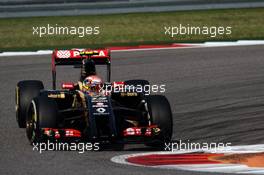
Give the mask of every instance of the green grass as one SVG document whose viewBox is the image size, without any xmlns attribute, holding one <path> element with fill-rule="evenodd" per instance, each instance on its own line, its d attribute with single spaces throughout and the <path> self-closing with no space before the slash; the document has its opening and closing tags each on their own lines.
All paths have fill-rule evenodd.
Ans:
<svg viewBox="0 0 264 175">
<path fill-rule="evenodd" d="M 15 50 L 26 50 L 49 49 L 59 48 L 86 47 L 98 47 L 126 45 L 183 42 L 199 42 L 216 40 L 218 41 L 252 39 L 253 40 L 260 39 L 264 39 L 264 8 L 254 8 L 252 9 L 240 9 L 218 10 L 197 11 L 177 12 L 155 13 L 122 14 L 114 15 L 102 15 L 59 17 L 44 17 L 22 18 L 0 19 L 0 51 Z M 232 35 L 219 35 L 213 38 L 208 35 L 180 35 L 173 37 L 164 34 L 164 26 L 180 26 L 178 24 L 194 26 L 232 26 Z M 62 26 L 100 26 L 100 35 L 87 35 L 81 38 L 76 35 L 47 35 L 40 37 L 32 34 L 33 30 L 32 27 L 41 26 L 47 26 L 46 24 Z"/>
</svg>

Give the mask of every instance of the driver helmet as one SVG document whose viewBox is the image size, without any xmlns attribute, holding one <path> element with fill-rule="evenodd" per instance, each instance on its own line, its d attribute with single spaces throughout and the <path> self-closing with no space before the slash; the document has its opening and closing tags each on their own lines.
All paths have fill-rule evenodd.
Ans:
<svg viewBox="0 0 264 175">
<path fill-rule="evenodd" d="M 100 92 L 100 90 L 103 85 L 103 81 L 99 76 L 95 75 L 91 75 L 87 77 L 86 77 L 83 82 L 83 91 L 89 93 L 95 94 L 99 94 Z"/>
</svg>

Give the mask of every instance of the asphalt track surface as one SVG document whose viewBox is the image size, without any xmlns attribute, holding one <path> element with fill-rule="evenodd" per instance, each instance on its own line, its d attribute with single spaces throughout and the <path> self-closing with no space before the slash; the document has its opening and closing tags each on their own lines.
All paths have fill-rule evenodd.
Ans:
<svg viewBox="0 0 264 175">
<path fill-rule="evenodd" d="M 243 8 L 249 8 L 264 7 L 264 2 L 261 0 L 194 0 L 132 0 L 128 1 L 124 0 L 118 1 L 114 0 L 112 3 L 111 1 L 105 2 L 88 2 L 83 0 L 69 1 L 68 0 L 58 1 L 45 0 L 41 1 L 31 0 L 30 1 L 24 0 L 0 1 L 0 18 L 26 17 L 55 16 L 65 16 L 88 15 L 113 14 L 128 13 L 156 12 L 180 11 L 193 10 L 201 10 L 220 9 Z"/>
<path fill-rule="evenodd" d="M 255 144 L 264 144 L 264 122 L 263 118 L 264 112 L 264 62 L 263 55 L 264 45 L 259 46 L 253 46 L 210 48 L 163 50 L 112 53 L 113 80 L 139 79 L 148 79 L 151 83 L 166 84 L 166 95 L 170 101 L 173 111 L 174 132 L 173 140 L 190 140 L 194 142 L 230 142 L 234 145 Z M 116 164 L 109 160 L 115 155 L 140 152 L 149 150 L 140 145 L 128 146 L 126 151 L 116 151 L 86 152 L 82 154 L 72 151 L 50 151 L 40 154 L 36 151 L 33 151 L 26 138 L 24 129 L 18 129 L 15 117 L 15 87 L 17 82 L 24 79 L 42 79 L 47 88 L 51 88 L 50 56 L 27 56 L 23 57 L 0 57 L 0 100 L 1 104 L 0 117 L 0 174 L 56 174 L 60 175 L 69 174 L 101 174 L 130 175 L 135 174 L 139 175 L 182 174 L 186 175 L 213 174 L 175 170 L 165 170 Z M 72 67 L 60 71 L 60 79 L 77 79 L 77 74 L 72 72 Z"/>
</svg>

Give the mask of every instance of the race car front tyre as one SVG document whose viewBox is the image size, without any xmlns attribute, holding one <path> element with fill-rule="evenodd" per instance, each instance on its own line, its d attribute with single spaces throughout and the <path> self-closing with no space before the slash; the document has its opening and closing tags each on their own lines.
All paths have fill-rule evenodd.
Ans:
<svg viewBox="0 0 264 175">
<path fill-rule="evenodd" d="M 37 80 L 26 80 L 18 82 L 18 83 L 16 87 L 16 119 L 20 128 L 25 128 L 26 126 L 26 117 L 27 109 L 33 98 L 39 95 L 40 90 L 44 89 L 44 86 L 42 82 Z"/>
<path fill-rule="evenodd" d="M 28 109 L 28 113 L 26 121 L 26 133 L 29 140 L 31 144 L 37 142 L 45 141 L 44 140 L 43 134 L 42 132 L 42 128 L 56 128 L 57 126 L 58 107 L 56 101 L 53 99 L 49 98 L 46 96 L 38 96 L 33 99 Z"/>
<path fill-rule="evenodd" d="M 161 95 L 151 95 L 146 97 L 146 100 L 152 126 L 153 125 L 157 125 L 157 126 L 160 130 L 154 138 L 152 142 L 146 144 L 147 146 L 158 147 L 162 148 L 166 142 L 170 142 L 171 140 L 173 128 L 173 122 L 171 108 L 169 103 L 166 97 Z"/>
</svg>

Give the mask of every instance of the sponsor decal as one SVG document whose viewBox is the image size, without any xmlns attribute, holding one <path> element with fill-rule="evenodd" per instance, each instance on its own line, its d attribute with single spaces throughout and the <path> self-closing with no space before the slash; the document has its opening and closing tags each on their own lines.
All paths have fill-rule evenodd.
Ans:
<svg viewBox="0 0 264 175">
<path fill-rule="evenodd" d="M 102 102 L 100 103 L 108 102 L 106 97 L 93 97 L 91 101 L 94 102 Z"/>
<path fill-rule="evenodd" d="M 107 110 L 104 108 L 97 108 L 96 111 L 100 113 L 103 113 Z"/>
<path fill-rule="evenodd" d="M 70 51 L 66 50 L 61 50 L 57 51 L 57 57 L 60 58 L 70 58 L 71 54 Z"/>
<path fill-rule="evenodd" d="M 109 106 L 108 105 L 101 102 L 98 102 L 91 107 L 101 107 L 105 108 Z"/>
<path fill-rule="evenodd" d="M 104 106 L 104 103 L 102 103 L 98 102 L 97 104 L 96 102 L 96 106 Z"/>
<path fill-rule="evenodd" d="M 48 97 L 51 98 L 59 98 L 64 99 L 65 98 L 65 94 L 63 93 L 59 93 L 57 94 L 48 94 Z"/>
<path fill-rule="evenodd" d="M 264 145 L 249 145 L 245 146 L 234 146 L 226 150 L 224 149 L 220 150 L 216 152 L 214 150 L 202 151 L 181 150 L 172 152 L 154 152 L 133 154 L 116 156 L 111 159 L 113 162 L 130 165 L 149 167 L 157 168 L 170 169 L 182 170 L 195 171 L 207 172 L 226 173 L 249 174 L 264 174 Z"/>
<path fill-rule="evenodd" d="M 101 107 L 93 109 L 93 115 L 109 115 L 110 114 L 108 109 L 106 108 Z"/>
<path fill-rule="evenodd" d="M 99 56 L 105 56 L 105 55 L 104 51 L 100 51 L 99 54 Z"/>
</svg>

